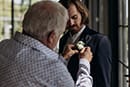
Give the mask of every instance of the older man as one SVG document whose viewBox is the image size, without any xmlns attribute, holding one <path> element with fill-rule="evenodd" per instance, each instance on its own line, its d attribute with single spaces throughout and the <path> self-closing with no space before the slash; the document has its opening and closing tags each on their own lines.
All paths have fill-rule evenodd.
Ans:
<svg viewBox="0 0 130 87">
<path fill-rule="evenodd" d="M 15 36 L 11 39 L 2 41 L 0 44 L 0 87 L 75 87 L 73 86 L 82 87 L 91 87 L 92 85 L 92 79 L 90 75 L 89 74 L 90 67 L 89 66 L 89 62 L 90 62 L 92 58 L 92 54 L 89 47 L 82 49 L 80 53 L 76 50 L 71 49 L 75 46 L 71 44 L 67 46 L 66 50 L 63 55 L 63 57 L 54 52 L 53 48 L 54 49 L 60 36 L 65 29 L 68 18 L 68 14 L 66 9 L 60 4 L 56 2 L 50 1 L 41 1 L 34 4 L 29 8 L 24 17 L 23 24 L 23 31 L 22 33 L 18 32 L 16 32 Z M 64 63 L 66 62 L 63 58 L 68 59 L 70 55 L 76 54 L 75 53 L 81 54 L 80 55 L 80 66 L 81 64 L 79 71 L 78 79 L 75 85 L 73 80 L 66 67 Z"/>
</svg>

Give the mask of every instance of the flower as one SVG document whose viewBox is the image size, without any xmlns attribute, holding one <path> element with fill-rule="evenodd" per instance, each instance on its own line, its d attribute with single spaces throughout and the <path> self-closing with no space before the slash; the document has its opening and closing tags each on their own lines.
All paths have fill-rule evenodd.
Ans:
<svg viewBox="0 0 130 87">
<path fill-rule="evenodd" d="M 84 48 L 85 44 L 83 41 L 78 41 L 77 45 L 76 43 L 76 47 L 78 50 L 82 50 Z"/>
</svg>

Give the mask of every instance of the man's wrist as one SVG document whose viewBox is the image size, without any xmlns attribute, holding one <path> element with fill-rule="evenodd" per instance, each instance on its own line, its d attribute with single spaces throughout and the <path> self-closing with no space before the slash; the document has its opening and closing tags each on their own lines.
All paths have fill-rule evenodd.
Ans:
<svg viewBox="0 0 130 87">
<path fill-rule="evenodd" d="M 79 66 L 84 66 L 84 69 L 85 67 L 90 74 L 90 62 L 86 59 L 82 58 L 81 60 L 80 58 Z"/>
</svg>

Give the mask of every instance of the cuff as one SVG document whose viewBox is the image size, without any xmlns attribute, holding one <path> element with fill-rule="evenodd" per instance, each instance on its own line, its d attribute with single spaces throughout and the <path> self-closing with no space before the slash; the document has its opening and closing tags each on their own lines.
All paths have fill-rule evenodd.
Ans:
<svg viewBox="0 0 130 87">
<path fill-rule="evenodd" d="M 89 64 L 88 60 L 82 58 L 81 60 L 80 58 L 79 66 L 85 68 L 86 68 L 90 75 L 90 62 Z"/>
</svg>

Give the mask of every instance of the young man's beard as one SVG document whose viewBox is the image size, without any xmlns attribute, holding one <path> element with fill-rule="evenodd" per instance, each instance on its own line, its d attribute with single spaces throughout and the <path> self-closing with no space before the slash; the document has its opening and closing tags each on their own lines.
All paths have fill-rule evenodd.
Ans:
<svg viewBox="0 0 130 87">
<path fill-rule="evenodd" d="M 82 24 L 80 25 L 79 26 L 75 24 L 76 25 L 68 26 L 69 31 L 73 34 L 74 34 L 78 33 L 81 29 L 82 28 Z M 75 30 L 75 28 L 76 28 L 76 29 Z"/>
</svg>

